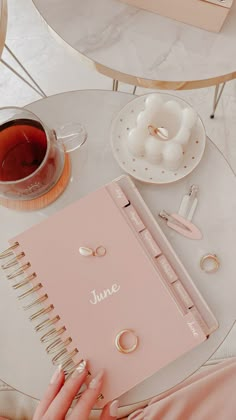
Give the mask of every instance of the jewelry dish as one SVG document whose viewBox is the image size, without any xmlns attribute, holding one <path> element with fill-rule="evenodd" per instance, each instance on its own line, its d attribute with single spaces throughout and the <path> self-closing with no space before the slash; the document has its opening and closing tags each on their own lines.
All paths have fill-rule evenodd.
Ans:
<svg viewBox="0 0 236 420">
<path fill-rule="evenodd" d="M 153 120 L 150 114 L 150 121 L 144 113 L 146 102 L 153 96 L 158 96 L 161 100 L 164 107 L 168 107 L 169 104 L 175 105 L 175 108 L 179 108 L 183 111 L 193 112 L 193 108 L 183 100 L 173 95 L 165 94 L 148 94 L 137 97 L 122 108 L 113 121 L 111 129 L 111 146 L 113 154 L 120 167 L 126 172 L 135 178 L 141 181 L 154 184 L 165 184 L 174 182 L 183 178 L 192 172 L 200 162 L 204 153 L 206 142 L 206 135 L 204 126 L 198 114 L 196 114 L 196 121 L 191 130 L 191 134 L 187 146 L 182 149 L 183 157 L 178 168 L 174 167 L 170 170 L 163 159 L 152 162 L 150 158 L 150 153 L 147 159 L 147 155 L 138 153 L 131 153 L 129 144 L 130 140 L 130 135 L 137 127 L 137 119 L 139 124 L 140 119 L 142 120 L 141 125 L 145 119 L 147 124 L 146 130 L 150 132 L 150 126 Z M 165 139 L 171 131 L 176 122 L 169 120 L 169 127 L 154 128 L 154 134 L 159 131 L 162 135 L 162 143 L 171 143 L 174 135 L 170 139 Z M 172 114 L 170 113 L 170 119 Z"/>
</svg>

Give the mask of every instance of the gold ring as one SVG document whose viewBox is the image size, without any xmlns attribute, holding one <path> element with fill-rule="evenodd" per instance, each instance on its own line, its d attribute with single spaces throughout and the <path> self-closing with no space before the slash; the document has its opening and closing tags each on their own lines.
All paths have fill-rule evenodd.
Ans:
<svg viewBox="0 0 236 420">
<path fill-rule="evenodd" d="M 85 247 L 83 246 L 79 248 L 79 252 L 82 256 L 87 257 L 93 256 L 102 257 L 106 255 L 106 248 L 104 246 L 100 245 L 95 250 L 91 248 Z"/>
<path fill-rule="evenodd" d="M 94 252 L 93 255 L 95 256 L 102 257 L 106 255 L 106 248 L 102 246 L 98 246 Z"/>
<path fill-rule="evenodd" d="M 213 273 L 217 272 L 220 267 L 220 263 L 219 259 L 216 254 L 208 254 L 204 256 L 203 256 L 200 261 L 200 265 L 201 269 L 207 273 Z M 208 266 L 207 262 L 213 263 Z"/>
<path fill-rule="evenodd" d="M 168 140 L 168 130 L 163 127 L 156 127 L 152 125 L 149 125 L 148 128 L 149 134 L 152 136 L 159 138 L 159 140 L 165 141 Z"/>
<path fill-rule="evenodd" d="M 121 330 L 116 336 L 115 341 L 115 345 L 118 351 L 122 353 L 127 354 L 132 352 L 135 351 L 138 345 L 138 338 L 135 334 L 133 330 L 127 329 L 123 329 L 125 330 Z M 121 343 L 121 339 L 124 334 L 131 334 L 135 337 L 135 341 L 133 345 L 132 346 L 128 348 L 124 348 Z"/>
</svg>

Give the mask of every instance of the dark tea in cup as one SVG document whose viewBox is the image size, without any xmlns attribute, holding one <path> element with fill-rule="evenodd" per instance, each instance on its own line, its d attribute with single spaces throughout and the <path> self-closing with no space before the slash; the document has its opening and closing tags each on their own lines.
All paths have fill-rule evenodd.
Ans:
<svg viewBox="0 0 236 420">
<path fill-rule="evenodd" d="M 47 149 L 47 139 L 46 134 L 42 126 L 39 122 L 27 119 L 21 119 L 8 122 L 0 126 L 0 181 L 17 181 L 27 177 L 37 170 L 42 163 L 45 157 Z"/>
<path fill-rule="evenodd" d="M 45 194 L 53 188 L 63 173 L 65 166 L 66 154 L 78 151 L 85 143 L 87 139 L 87 133 L 83 125 L 75 121 L 70 121 L 56 127 L 49 127 L 43 122 L 33 113 L 24 108 L 10 107 L 0 108 L 0 199 L 15 200 L 31 200 L 39 197 Z"/>
<path fill-rule="evenodd" d="M 38 197 L 46 193 L 55 185 L 63 171 L 65 159 L 65 151 L 63 145 L 57 141 L 55 130 L 50 129 L 43 124 L 37 116 L 27 110 L 19 108 L 2 108 L 0 111 L 0 196 L 7 199 L 26 200 L 30 200 Z"/>
</svg>

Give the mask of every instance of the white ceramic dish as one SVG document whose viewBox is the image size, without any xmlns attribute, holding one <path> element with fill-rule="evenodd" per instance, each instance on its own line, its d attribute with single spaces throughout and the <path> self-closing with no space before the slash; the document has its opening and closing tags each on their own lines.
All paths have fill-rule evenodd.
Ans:
<svg viewBox="0 0 236 420">
<path fill-rule="evenodd" d="M 135 178 L 141 181 L 156 184 L 165 184 L 177 181 L 183 178 L 189 174 L 194 170 L 201 160 L 205 149 L 206 139 L 206 135 L 204 126 L 199 116 L 195 125 L 192 131 L 191 137 L 181 165 L 178 170 L 174 171 L 167 170 L 162 164 L 153 164 L 142 158 L 138 158 L 133 156 L 128 149 L 127 145 L 127 141 L 130 130 L 135 127 L 138 114 L 144 109 L 146 99 L 150 94 L 146 94 L 136 98 L 123 107 L 112 122 L 111 133 L 111 145 L 113 154 L 119 165 L 123 170 Z M 164 102 L 175 100 L 184 108 L 191 108 L 191 106 L 183 100 L 173 95 L 165 94 L 160 93 Z"/>
</svg>

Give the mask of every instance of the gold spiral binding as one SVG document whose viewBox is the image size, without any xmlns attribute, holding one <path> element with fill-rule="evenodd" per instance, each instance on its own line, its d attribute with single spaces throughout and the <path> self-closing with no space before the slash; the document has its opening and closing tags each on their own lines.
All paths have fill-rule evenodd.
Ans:
<svg viewBox="0 0 236 420">
<path fill-rule="evenodd" d="M 60 359 L 64 356 L 62 355 L 68 354 L 68 353 L 67 349 L 63 349 L 63 350 L 58 353 L 58 354 L 54 356 L 52 360 L 53 364 L 57 364 L 55 363 L 58 362 L 58 364 L 62 364 L 61 363 Z"/>
<path fill-rule="evenodd" d="M 22 252 L 21 253 L 17 255 L 6 263 L 1 265 L 1 268 L 4 269 L 8 269 L 18 264 L 18 261 L 26 255 L 24 254 L 26 253 Z"/>
<path fill-rule="evenodd" d="M 28 290 L 22 294 L 18 296 L 19 301 L 20 300 L 23 299 L 33 293 L 41 289 L 42 288 L 42 284 L 40 283 L 37 284 L 37 285 Z"/>
<path fill-rule="evenodd" d="M 62 343 L 60 344 L 64 344 L 58 347 L 57 347 L 56 351 L 51 350 L 50 352 L 51 354 L 56 353 L 52 360 L 55 361 L 61 359 L 63 360 L 60 360 L 60 363 L 63 363 L 65 357 L 67 358 L 67 356 L 66 353 L 68 354 L 67 346 L 72 342 L 71 338 L 69 338 L 69 339 Z"/>
<path fill-rule="evenodd" d="M 52 354 L 59 351 L 63 349 L 71 343 L 72 341 L 71 336 L 64 341 L 60 340 L 62 339 L 60 338 L 57 339 L 46 348 L 47 353 Z"/>
<path fill-rule="evenodd" d="M 62 368 L 63 370 L 73 362 L 73 357 L 75 357 L 78 352 L 79 354 L 79 350 L 75 348 L 68 354 L 68 356 L 62 359 L 64 360 L 61 361 L 62 365 Z"/>
<path fill-rule="evenodd" d="M 58 315 L 54 317 L 55 318 L 49 319 L 49 318 L 43 321 L 38 325 L 35 327 L 35 331 L 37 332 L 42 330 L 54 324 L 60 320 L 60 318 Z"/>
<path fill-rule="evenodd" d="M 55 328 L 52 329 L 41 337 L 41 339 L 40 339 L 42 343 L 46 343 L 52 340 L 56 337 L 61 335 L 62 334 L 66 331 L 66 328 L 63 326 L 58 330 Z"/>
<path fill-rule="evenodd" d="M 70 365 L 72 365 L 65 368 L 63 368 L 63 364 L 61 368 L 64 370 L 66 377 L 67 380 L 72 374 L 78 366 L 82 365 L 83 362 L 84 366 L 85 367 L 86 367 L 86 363 L 82 358 L 80 361 L 76 363 L 72 360 L 71 361 Z"/>
<path fill-rule="evenodd" d="M 39 340 L 43 343 L 50 343 L 46 348 L 47 353 L 54 356 L 52 359 L 52 363 L 56 365 L 61 364 L 67 380 L 75 370 L 82 362 L 86 363 L 83 359 L 76 363 L 73 359 L 79 351 L 75 348 L 69 352 L 67 348 L 72 342 L 71 336 L 64 340 L 60 337 L 66 332 L 66 326 L 59 327 L 58 329 L 54 327 L 50 329 L 49 328 L 54 325 L 60 320 L 60 316 L 58 314 L 52 318 L 47 318 L 34 327 L 35 331 L 38 332 L 49 329 Z M 27 262 L 6 276 L 10 281 L 24 274 L 26 270 L 31 267 L 31 263 Z M 20 259 L 26 256 L 24 252 L 21 252 L 17 255 L 16 255 L 5 263 L 1 265 L 1 268 L 5 270 L 9 269 L 17 265 Z M 35 272 L 12 285 L 13 289 L 17 290 L 30 284 L 37 276 Z M 54 307 L 51 303 L 48 307 L 40 309 L 29 317 L 30 321 L 34 321 L 54 310 Z M 22 306 L 25 311 L 41 304 L 48 299 L 48 295 L 44 294 L 29 304 Z M 21 300 L 40 290 L 43 286 L 40 282 L 18 296 L 18 299 Z M 20 243 L 16 242 L 14 244 L 0 254 L 0 259 L 7 258 L 14 254 L 14 249 L 18 247 Z M 75 398 L 79 399 L 84 391 L 79 391 Z M 101 393 L 97 399 L 99 400 L 105 398 Z M 89 371 L 87 375 L 92 375 Z"/>
<path fill-rule="evenodd" d="M 64 372 L 66 377 L 67 373 L 67 372 L 71 365 L 71 369 L 73 366 L 73 371 L 75 370 L 74 365 L 74 363 L 72 359 L 71 358 L 67 358 L 69 359 L 67 360 L 61 365 L 61 368 Z"/>
<path fill-rule="evenodd" d="M 61 365 L 62 364 L 63 364 L 69 360 L 70 359 L 71 361 L 73 357 L 79 352 L 77 348 L 76 348 L 74 349 L 69 353 L 68 353 L 67 349 L 66 351 L 64 356 L 64 354 L 57 359 L 55 360 L 59 360 Z"/>
<path fill-rule="evenodd" d="M 40 310 L 33 314 L 29 317 L 30 321 L 34 321 L 35 320 L 41 316 L 46 314 L 50 312 L 54 309 L 54 307 L 52 304 L 50 305 L 46 308 L 44 308 Z"/>
<path fill-rule="evenodd" d="M 36 273 L 32 273 L 32 274 L 28 276 L 23 280 L 13 285 L 12 287 L 16 290 L 26 285 L 36 278 Z"/>
<path fill-rule="evenodd" d="M 57 339 L 52 343 L 48 346 L 46 348 L 46 352 L 48 353 L 52 353 L 56 351 L 57 353 L 57 349 L 58 345 L 61 345 L 62 344 L 62 340 L 59 338 Z"/>
<path fill-rule="evenodd" d="M 43 302 L 48 299 L 48 295 L 46 294 L 42 296 L 37 299 L 31 303 L 22 307 L 24 308 L 22 309 L 27 310 L 33 308 L 34 306 L 38 306 L 37 305 L 42 303 Z"/>
<path fill-rule="evenodd" d="M 0 259 L 3 259 L 8 257 L 12 255 L 13 254 L 14 254 L 13 250 L 20 245 L 18 244 L 20 243 L 16 242 L 14 244 L 7 249 L 1 253 L 0 254 Z"/>
<path fill-rule="evenodd" d="M 86 361 L 83 359 L 82 358 L 79 362 L 75 363 L 71 359 L 71 364 L 73 364 L 72 366 L 67 368 L 65 373 L 67 376 L 67 378 L 71 375 L 78 366 L 80 366 L 84 368 L 86 367 Z M 62 370 L 64 370 L 63 364 L 62 366 Z M 88 374 L 90 374 L 89 372 Z"/>
<path fill-rule="evenodd" d="M 13 271 L 13 273 L 7 275 L 8 280 L 9 279 L 13 279 L 16 278 L 16 277 L 21 275 L 24 274 L 25 271 L 31 266 L 29 262 L 28 262 L 18 269 Z"/>
<path fill-rule="evenodd" d="M 82 396 L 84 391 L 82 391 L 78 393 L 74 398 L 75 400 L 79 400 Z M 103 394 L 99 394 L 99 396 L 97 398 L 98 401 L 105 399 L 104 398 Z"/>
</svg>

